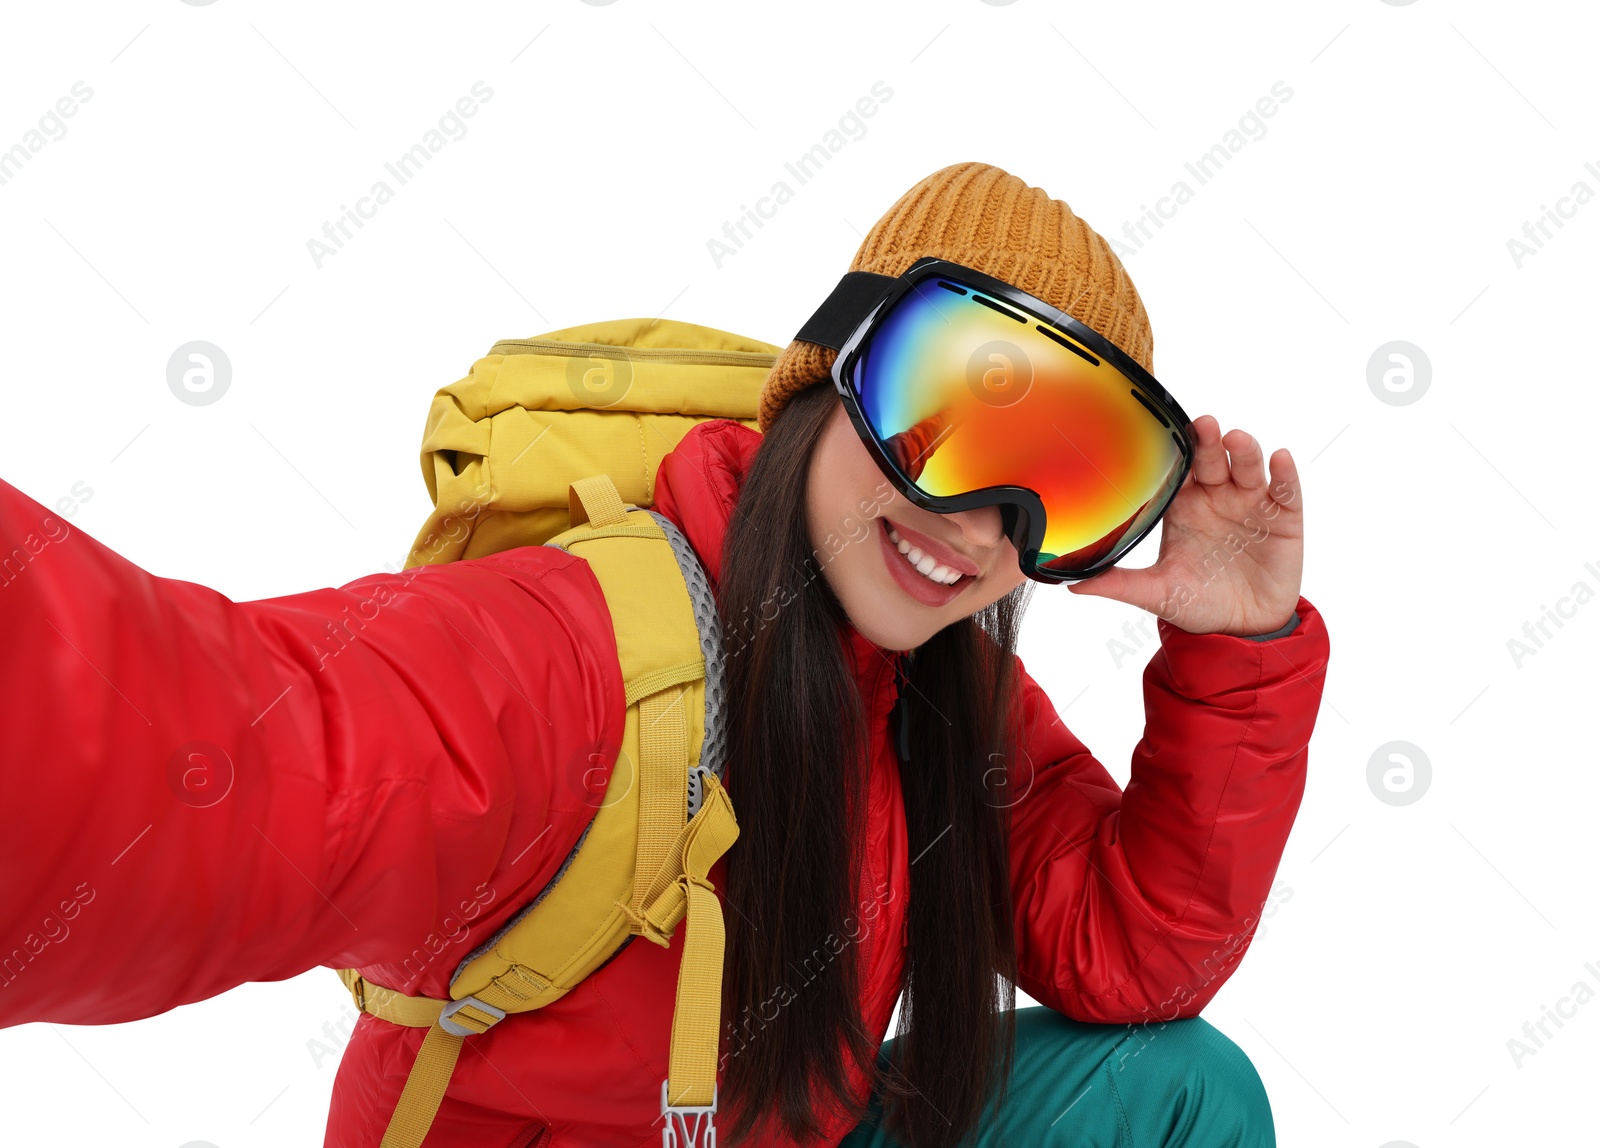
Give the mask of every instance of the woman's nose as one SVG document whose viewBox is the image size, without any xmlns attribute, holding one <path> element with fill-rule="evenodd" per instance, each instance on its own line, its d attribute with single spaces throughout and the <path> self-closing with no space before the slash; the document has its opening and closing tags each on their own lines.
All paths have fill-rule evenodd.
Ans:
<svg viewBox="0 0 1600 1148">
<path fill-rule="evenodd" d="M 972 546 L 979 548 L 990 548 L 1001 542 L 1004 538 L 1002 514 L 999 507 L 991 505 L 970 510 L 951 513 L 946 516 L 957 523 L 964 540 Z"/>
</svg>

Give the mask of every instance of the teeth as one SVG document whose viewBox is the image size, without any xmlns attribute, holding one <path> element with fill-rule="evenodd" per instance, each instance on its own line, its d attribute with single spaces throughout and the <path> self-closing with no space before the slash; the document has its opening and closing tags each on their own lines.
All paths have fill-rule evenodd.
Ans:
<svg viewBox="0 0 1600 1148">
<path fill-rule="evenodd" d="M 961 576 L 960 572 L 942 564 L 938 564 L 931 556 L 923 554 L 920 549 L 915 547 L 899 536 L 896 530 L 890 525 L 888 532 L 891 540 L 896 546 L 898 550 L 919 573 L 933 581 L 947 585 L 956 583 Z"/>
</svg>

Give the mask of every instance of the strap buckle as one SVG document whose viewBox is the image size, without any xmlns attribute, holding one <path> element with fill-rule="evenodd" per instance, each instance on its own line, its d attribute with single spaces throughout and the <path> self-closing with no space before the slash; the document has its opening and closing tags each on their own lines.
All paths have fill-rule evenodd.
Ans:
<svg viewBox="0 0 1600 1148">
<path fill-rule="evenodd" d="M 671 1105 L 668 1101 L 668 1080 L 663 1080 L 661 1088 L 661 1109 L 665 1122 L 662 1135 L 663 1148 L 716 1148 L 716 1130 L 712 1120 L 717 1108 L 718 1085 L 714 1084 L 712 1103 L 707 1106 Z"/>
<path fill-rule="evenodd" d="M 507 1017 L 505 1011 L 483 1002 L 474 996 L 469 995 L 458 1000 L 452 1001 L 442 1009 L 438 1019 L 439 1027 L 453 1035 L 465 1037 L 479 1034 Z M 492 1017 L 489 1022 L 481 1027 L 471 1027 L 453 1019 L 455 1014 L 461 1009 L 469 1006 Z"/>
</svg>

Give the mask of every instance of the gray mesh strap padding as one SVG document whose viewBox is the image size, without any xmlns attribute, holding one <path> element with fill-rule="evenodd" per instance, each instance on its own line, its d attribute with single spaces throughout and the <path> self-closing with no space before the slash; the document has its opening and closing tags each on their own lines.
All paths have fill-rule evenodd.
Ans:
<svg viewBox="0 0 1600 1148">
<path fill-rule="evenodd" d="M 688 540 L 674 523 L 658 511 L 650 510 L 652 516 L 667 536 L 684 579 L 692 606 L 706 668 L 705 693 L 704 736 L 697 765 L 690 769 L 688 783 L 688 817 L 693 818 L 702 801 L 703 773 L 712 772 L 722 779 L 725 753 L 723 714 L 725 695 L 723 649 L 719 615 L 708 577 Z"/>
</svg>

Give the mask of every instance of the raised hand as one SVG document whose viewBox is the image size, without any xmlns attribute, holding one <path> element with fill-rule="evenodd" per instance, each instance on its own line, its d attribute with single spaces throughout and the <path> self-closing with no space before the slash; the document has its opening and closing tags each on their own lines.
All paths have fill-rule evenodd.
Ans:
<svg viewBox="0 0 1600 1148">
<path fill-rule="evenodd" d="M 1163 518 L 1157 562 L 1140 570 L 1115 566 L 1087 580 L 1068 584 L 1071 592 L 1120 600 L 1155 613 L 1188 632 L 1251 635 L 1271 632 L 1289 623 L 1299 598 L 1303 563 L 1303 512 L 1299 476 L 1289 451 L 1283 447 L 1272 454 L 1270 485 L 1260 443 L 1241 428 L 1222 434 L 1217 419 L 1205 414 L 1192 422 L 1197 447 L 1193 466 Z"/>
</svg>

